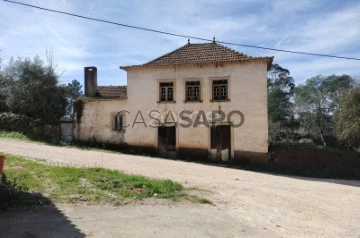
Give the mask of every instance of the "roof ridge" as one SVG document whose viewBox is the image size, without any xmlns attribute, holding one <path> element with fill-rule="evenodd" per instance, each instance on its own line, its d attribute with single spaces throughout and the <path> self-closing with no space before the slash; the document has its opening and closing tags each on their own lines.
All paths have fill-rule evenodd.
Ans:
<svg viewBox="0 0 360 238">
<path fill-rule="evenodd" d="M 231 51 L 234 53 L 235 53 L 243 57 L 245 57 L 252 58 L 252 57 L 245 54 L 234 49 L 233 49 L 221 44 L 219 44 L 215 42 L 217 45 Z"/>
<path fill-rule="evenodd" d="M 207 43 L 188 43 L 166 54 L 160 56 L 150 61 L 143 64 L 138 65 L 126 66 L 122 66 L 119 68 L 126 70 L 131 68 L 146 67 L 151 67 L 174 66 L 178 65 L 199 64 L 218 63 L 225 62 L 229 62 L 252 61 L 261 59 L 267 61 L 268 65 L 270 65 L 272 61 L 272 57 L 255 57 L 249 56 L 243 53 L 236 50 L 223 45 L 216 42 L 209 42 Z"/>
<path fill-rule="evenodd" d="M 188 43 L 170 52 L 160 56 L 150 61 L 143 64 L 141 65 L 145 65 L 144 66 L 149 64 L 155 61 L 157 61 L 157 60 L 169 55 L 176 52 L 176 51 L 180 51 L 179 50 L 184 48 L 192 44 Z"/>
</svg>

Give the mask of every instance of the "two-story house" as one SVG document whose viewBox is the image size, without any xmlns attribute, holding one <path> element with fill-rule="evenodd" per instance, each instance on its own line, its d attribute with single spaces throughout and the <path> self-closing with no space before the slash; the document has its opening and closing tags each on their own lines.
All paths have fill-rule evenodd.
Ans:
<svg viewBox="0 0 360 238">
<path fill-rule="evenodd" d="M 85 96 L 81 98 L 81 108 L 77 112 L 77 120 L 74 131 L 75 138 L 84 141 L 93 140 L 101 142 L 155 150 L 161 155 L 187 157 L 194 159 L 228 160 L 237 159 L 248 159 L 258 162 L 266 162 L 268 149 L 267 85 L 267 71 L 274 57 L 251 57 L 233 50 L 217 43 L 194 44 L 189 43 L 171 52 L 144 64 L 119 67 L 127 72 L 127 86 L 97 86 L 96 67 L 85 67 Z"/>
</svg>

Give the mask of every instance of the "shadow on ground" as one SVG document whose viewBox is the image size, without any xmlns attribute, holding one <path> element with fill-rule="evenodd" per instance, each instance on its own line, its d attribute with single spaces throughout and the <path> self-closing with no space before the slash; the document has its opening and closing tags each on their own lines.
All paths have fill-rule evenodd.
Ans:
<svg viewBox="0 0 360 238">
<path fill-rule="evenodd" d="M 5 237 L 9 238 L 16 237 L 50 237 L 54 238 L 61 237 L 74 237 L 79 238 L 85 236 L 50 200 L 39 193 L 28 193 L 26 188 L 18 185 L 14 182 L 8 182 L 4 174 L 0 186 L 0 237 Z"/>
</svg>

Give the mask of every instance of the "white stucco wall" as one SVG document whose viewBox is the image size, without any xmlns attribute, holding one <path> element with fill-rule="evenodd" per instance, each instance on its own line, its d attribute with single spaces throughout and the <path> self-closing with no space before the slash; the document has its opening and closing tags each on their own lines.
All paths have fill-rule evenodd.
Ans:
<svg viewBox="0 0 360 238">
<path fill-rule="evenodd" d="M 152 68 L 132 69 L 127 72 L 127 89 L 128 99 L 123 101 L 107 101 L 85 102 L 82 120 L 75 132 L 78 138 L 84 140 L 95 139 L 99 141 L 116 143 L 120 142 L 120 136 L 118 132 L 112 130 L 111 121 L 111 113 L 123 110 L 129 111 L 126 120 L 127 124 L 131 124 L 140 110 L 146 123 L 150 122 L 149 112 L 155 110 L 162 112 L 173 111 L 176 115 L 182 110 L 196 111 L 201 110 L 208 111 L 221 109 L 227 114 L 232 110 L 239 110 L 245 115 L 245 123 L 240 128 L 231 128 L 232 140 L 231 144 L 232 156 L 242 151 L 247 152 L 267 153 L 268 149 L 267 95 L 267 62 L 250 62 L 241 64 L 232 63 L 221 65 L 169 67 L 165 68 Z M 204 126 L 194 128 L 187 128 L 177 127 L 177 147 L 210 150 L 210 129 Z M 126 128 L 125 137 L 125 142 L 132 145 L 151 147 L 157 147 L 157 128 L 146 127 L 140 123 Z M 229 102 L 211 102 L 212 94 L 212 79 L 228 79 Z M 202 102 L 185 103 L 185 81 L 199 80 L 201 84 L 201 96 Z M 159 82 L 173 81 L 175 83 L 175 103 L 159 103 Z"/>
</svg>

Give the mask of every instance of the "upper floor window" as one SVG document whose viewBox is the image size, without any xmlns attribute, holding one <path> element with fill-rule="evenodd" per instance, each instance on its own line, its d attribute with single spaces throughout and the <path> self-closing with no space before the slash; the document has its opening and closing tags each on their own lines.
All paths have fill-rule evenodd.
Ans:
<svg viewBox="0 0 360 238">
<path fill-rule="evenodd" d="M 212 85 L 212 99 L 215 100 L 228 100 L 228 80 L 213 80 Z"/>
<path fill-rule="evenodd" d="M 164 82 L 160 83 L 160 101 L 174 101 L 174 89 L 173 82 Z"/>
<path fill-rule="evenodd" d="M 186 83 L 186 101 L 200 101 L 200 81 L 189 81 L 187 82 Z"/>
</svg>

